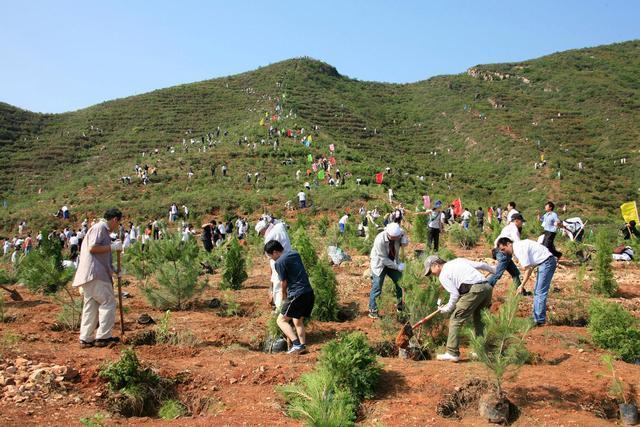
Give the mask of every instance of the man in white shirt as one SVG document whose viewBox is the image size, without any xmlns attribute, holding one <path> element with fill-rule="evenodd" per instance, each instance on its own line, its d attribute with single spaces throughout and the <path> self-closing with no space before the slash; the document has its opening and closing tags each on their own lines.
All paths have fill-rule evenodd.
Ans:
<svg viewBox="0 0 640 427">
<path fill-rule="evenodd" d="M 306 208 L 306 194 L 304 191 L 300 191 L 297 195 L 297 196 L 299 200 L 299 205 L 300 209 L 302 209 Z"/>
<path fill-rule="evenodd" d="M 514 215 L 519 213 L 520 212 L 516 210 L 516 202 L 512 201 L 508 203 L 507 208 L 507 214 L 506 223 L 509 224 L 512 220 Z"/>
<path fill-rule="evenodd" d="M 472 215 L 468 209 L 469 208 L 465 208 L 464 211 L 461 216 L 462 222 L 464 229 L 468 229 L 469 228 L 470 220 L 472 216 Z"/>
<path fill-rule="evenodd" d="M 533 319 L 537 327 L 545 324 L 546 320 L 546 303 L 551 281 L 555 272 L 557 264 L 557 260 L 546 247 L 536 241 L 526 240 L 513 241 L 507 237 L 498 238 L 497 247 L 502 253 L 516 257 L 525 271 L 524 277 L 522 283 L 522 288 L 526 285 L 531 275 L 534 268 L 538 267 L 536 282 L 534 289 L 533 312 Z"/>
<path fill-rule="evenodd" d="M 348 221 L 350 214 L 346 213 L 348 214 L 345 214 L 340 218 L 338 223 L 340 232 L 342 234 L 344 234 L 347 221 Z"/>
<path fill-rule="evenodd" d="M 399 284 L 404 268 L 404 263 L 400 262 L 399 258 L 401 246 L 407 246 L 409 241 L 398 223 L 392 222 L 387 225 L 384 230 L 377 235 L 374 241 L 370 254 L 370 265 L 372 276 L 372 284 L 370 293 L 369 310 L 369 317 L 375 319 L 379 318 L 378 309 L 376 300 L 381 294 L 385 276 L 389 276 L 394 283 L 397 302 L 397 310 L 402 312 L 403 308 L 403 291 Z"/>
<path fill-rule="evenodd" d="M 431 248 L 437 252 L 439 249 L 439 236 L 441 232 L 444 228 L 444 216 L 441 210 L 442 202 L 439 200 L 435 202 L 434 209 L 431 211 L 427 211 L 428 233 L 427 246 Z"/>
<path fill-rule="evenodd" d="M 474 329 L 477 336 L 483 335 L 484 327 L 481 317 L 482 310 L 490 307 L 493 289 L 488 283 L 485 277 L 477 270 L 484 270 L 495 274 L 495 268 L 486 263 L 476 262 L 463 258 L 459 258 L 446 262 L 435 254 L 426 258 L 424 263 L 425 271 L 425 276 L 434 275 L 438 277 L 441 284 L 450 294 L 448 304 L 439 307 L 440 312 L 444 314 L 450 314 L 448 338 L 445 353 L 437 355 L 437 360 L 457 362 L 460 356 L 458 331 L 467 319 L 473 317 Z"/>
<path fill-rule="evenodd" d="M 264 243 L 274 240 L 278 241 L 284 249 L 283 254 L 291 250 L 291 243 L 284 223 L 280 222 L 274 224 L 269 222 L 262 218 L 255 226 L 256 231 L 260 236 L 264 236 Z M 269 296 L 269 302 L 274 304 L 277 310 L 282 303 L 282 290 L 280 278 L 275 268 L 275 261 L 270 260 L 272 289 L 270 289 Z"/>
<path fill-rule="evenodd" d="M 498 262 L 495 273 L 488 277 L 488 282 L 493 288 L 506 270 L 510 274 L 517 289 L 524 295 L 531 295 L 521 285 L 520 272 L 513 260 L 511 255 L 503 254 L 497 247 L 499 239 L 503 237 L 506 237 L 515 242 L 520 240 L 520 235 L 524 221 L 522 214 L 513 214 L 512 222 L 506 225 L 494 242 L 494 247 L 492 250 L 494 257 Z"/>
</svg>

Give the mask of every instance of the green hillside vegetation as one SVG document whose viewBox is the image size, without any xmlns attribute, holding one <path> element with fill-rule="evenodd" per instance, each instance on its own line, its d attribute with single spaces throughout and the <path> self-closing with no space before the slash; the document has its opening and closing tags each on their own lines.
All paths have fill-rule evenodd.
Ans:
<svg viewBox="0 0 640 427">
<path fill-rule="evenodd" d="M 570 214 L 590 216 L 591 223 L 619 217 L 618 204 L 637 198 L 640 181 L 638 154 L 640 135 L 640 41 L 568 51 L 524 62 L 475 66 L 460 75 L 436 77 L 409 85 L 364 82 L 341 75 L 333 66 L 308 58 L 291 59 L 242 74 L 158 90 L 62 114 L 36 114 L 0 103 L 0 199 L 8 199 L 9 209 L 0 209 L 0 228 L 8 230 L 26 217 L 32 226 L 45 224 L 63 203 L 71 206 L 73 214 L 100 213 L 108 206 L 117 205 L 134 218 L 164 217 L 170 203 L 187 204 L 196 215 L 212 212 L 257 212 L 266 204 L 277 211 L 294 198 L 304 179 L 307 153 L 327 155 L 329 143 L 336 145 L 337 168 L 354 176 L 342 187 L 321 186 L 310 193 L 311 203 L 319 210 L 342 208 L 357 201 L 382 198 L 390 185 L 399 200 L 413 207 L 424 193 L 448 201 L 459 196 L 470 207 L 504 204 L 516 199 L 523 208 L 539 211 L 547 198 L 568 206 Z M 294 139 L 281 137 L 278 152 L 270 144 L 260 145 L 260 139 L 270 140 L 260 118 L 273 115 L 277 97 L 282 100 L 283 113 L 277 128 L 303 129 L 314 137 L 310 150 Z M 189 143 L 219 128 L 229 133 L 215 138 L 219 144 L 203 153 Z M 137 162 L 159 168 L 149 185 L 143 186 L 132 169 Z M 383 187 L 374 184 L 374 174 L 391 166 Z M 245 183 L 246 173 L 267 177 L 257 185 Z M 219 168 L 226 161 L 230 177 L 222 179 Z M 547 167 L 533 169 L 543 152 Z M 258 150 L 236 142 L 245 136 Z M 131 186 L 119 182 L 122 175 L 132 176 Z M 300 183 L 294 178 L 297 168 L 304 173 Z M 210 177 L 210 164 L 217 165 L 216 177 Z M 186 139 L 189 152 L 182 151 L 182 138 Z M 355 186 L 356 176 L 366 185 Z M 196 176 L 186 178 L 190 167 Z M 292 157 L 293 164 L 282 163 Z"/>
</svg>

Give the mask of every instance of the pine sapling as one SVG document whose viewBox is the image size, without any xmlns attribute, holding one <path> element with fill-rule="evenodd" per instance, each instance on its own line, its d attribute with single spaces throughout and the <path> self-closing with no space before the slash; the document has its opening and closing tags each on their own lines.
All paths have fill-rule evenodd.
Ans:
<svg viewBox="0 0 640 427">
<path fill-rule="evenodd" d="M 224 257 L 224 262 L 222 280 L 220 287 L 222 289 L 232 289 L 236 290 L 241 288 L 244 281 L 248 278 L 248 274 L 246 272 L 246 264 L 242 248 L 236 238 L 233 238 L 228 246 L 227 252 Z"/>
<path fill-rule="evenodd" d="M 596 252 L 594 260 L 595 279 L 592 286 L 593 291 L 599 294 L 610 297 L 614 296 L 617 292 L 618 286 L 613 275 L 612 267 L 611 266 L 613 249 L 607 234 L 604 230 L 597 233 L 596 238 Z"/>
<path fill-rule="evenodd" d="M 517 370 L 528 360 L 529 356 L 524 340 L 526 334 L 532 326 L 531 320 L 517 317 L 518 306 L 520 298 L 512 289 L 496 314 L 492 314 L 489 310 L 482 311 L 482 320 L 484 324 L 484 335 L 480 336 L 470 333 L 470 346 L 477 356 L 479 361 L 483 363 L 493 377 L 496 395 L 499 397 L 503 395 L 502 385 L 506 374 L 511 374 L 512 379 L 517 374 Z"/>
<path fill-rule="evenodd" d="M 310 281 L 314 291 L 315 299 L 314 305 L 312 313 L 312 318 L 321 321 L 334 321 L 338 320 L 338 311 L 337 282 L 335 274 L 329 265 L 324 260 L 317 263 L 310 273 Z"/>
</svg>

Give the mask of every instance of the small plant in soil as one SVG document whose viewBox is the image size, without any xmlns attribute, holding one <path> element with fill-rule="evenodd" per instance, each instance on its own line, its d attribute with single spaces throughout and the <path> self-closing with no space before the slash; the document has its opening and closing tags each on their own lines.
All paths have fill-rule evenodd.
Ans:
<svg viewBox="0 0 640 427">
<path fill-rule="evenodd" d="M 221 305 L 221 309 L 218 313 L 219 316 L 224 317 L 233 317 L 242 316 L 244 313 L 239 303 L 235 299 L 231 292 L 226 292 L 223 297 L 223 301 Z"/>
<path fill-rule="evenodd" d="M 337 292 L 337 282 L 335 274 L 330 266 L 324 261 L 320 261 L 316 265 L 310 272 L 310 281 L 314 291 L 315 299 L 314 305 L 311 317 L 316 320 L 323 321 L 334 321 L 338 320 L 338 314 L 339 310 Z"/>
<path fill-rule="evenodd" d="M 455 224 L 451 226 L 447 233 L 449 241 L 465 249 L 470 249 L 474 247 L 477 243 L 480 237 L 480 233 L 475 227 L 471 227 L 468 229 L 464 229 L 461 225 Z"/>
<path fill-rule="evenodd" d="M 81 424 L 85 427 L 100 427 L 105 425 L 105 421 L 107 417 L 107 414 L 100 412 L 98 412 L 89 417 L 83 417 L 79 420 Z"/>
<path fill-rule="evenodd" d="M 165 420 L 174 420 L 178 418 L 187 414 L 187 409 L 180 401 L 173 399 L 169 399 L 163 403 L 158 412 L 159 417 Z"/>
<path fill-rule="evenodd" d="M 120 359 L 105 365 L 99 370 L 99 377 L 108 382 L 109 392 L 107 403 L 111 411 L 127 417 L 134 416 L 155 416 L 164 401 L 175 398 L 175 382 L 161 377 L 148 367 L 143 367 L 139 361 L 135 352 L 131 349 L 126 349 L 122 351 Z"/>
<path fill-rule="evenodd" d="M 617 374 L 614 363 L 614 358 L 610 355 L 605 355 L 602 358 L 606 371 L 603 375 L 611 378 L 611 382 L 609 390 L 610 394 L 618 404 L 620 415 L 624 425 L 635 425 L 638 421 L 638 415 L 637 406 L 628 398 L 623 381 Z"/>
<path fill-rule="evenodd" d="M 155 343 L 160 344 L 178 345 L 187 346 L 194 346 L 200 343 L 200 340 L 189 329 L 185 330 L 175 331 L 171 324 L 171 313 L 168 309 L 158 322 L 155 331 Z"/>
<path fill-rule="evenodd" d="M 318 231 L 320 236 L 325 237 L 327 233 L 327 231 L 329 227 L 329 218 L 325 215 L 323 216 L 322 216 L 318 222 Z"/>
<path fill-rule="evenodd" d="M 589 304 L 589 322 L 588 329 L 591 335 L 593 343 L 598 347 L 609 350 L 617 357 L 628 363 L 633 363 L 640 359 L 640 331 L 639 322 L 632 314 L 617 303 L 593 299 Z"/>
<path fill-rule="evenodd" d="M 18 276 L 31 292 L 40 292 L 51 297 L 61 306 L 64 323 L 60 326 L 72 329 L 78 329 L 80 321 L 82 301 L 77 301 L 69 284 L 76 272 L 72 269 L 65 269 L 62 264 L 62 249 L 60 241 L 56 239 L 52 240 L 44 238 L 39 246 L 27 255 L 21 262 L 18 268 Z M 43 231 L 43 237 L 49 234 Z"/>
<path fill-rule="evenodd" d="M 605 230 L 601 230 L 596 236 L 596 253 L 593 261 L 594 273 L 594 281 L 592 285 L 592 290 L 596 293 L 609 297 L 614 296 L 617 292 L 618 286 L 613 275 L 611 264 L 612 258 L 613 246 L 611 245 L 609 237 Z"/>
<path fill-rule="evenodd" d="M 373 396 L 373 390 L 380 376 L 381 368 L 372 349 L 363 333 L 357 332 L 344 335 L 326 344 L 322 351 L 316 368 L 311 372 L 302 375 L 298 381 L 292 384 L 279 388 L 288 403 L 287 411 L 290 416 L 307 421 L 311 426 L 350 426 L 354 425 L 358 404 L 361 399 Z"/>
<path fill-rule="evenodd" d="M 248 277 L 246 270 L 246 263 L 243 250 L 236 238 L 233 238 L 228 245 L 226 254 L 224 256 L 222 280 L 220 287 L 222 289 L 241 289 L 243 283 Z"/>
<path fill-rule="evenodd" d="M 195 238 L 183 243 L 179 234 L 172 234 L 163 239 L 150 242 L 144 252 L 137 248 L 138 242 L 125 254 L 125 267 L 139 279 L 145 280 L 141 288 L 145 297 L 152 306 L 160 309 L 183 310 L 191 300 L 202 292 L 207 285 L 206 281 L 199 280 L 200 266 L 195 261 L 198 257 L 199 250 Z M 152 277 L 156 279 L 154 284 L 149 281 Z"/>
<path fill-rule="evenodd" d="M 493 380 L 494 391 L 482 397 L 480 401 L 480 414 L 491 422 L 506 423 L 509 418 L 509 403 L 503 390 L 502 385 L 507 374 L 513 379 L 519 370 L 517 369 L 529 360 L 529 353 L 526 348 L 524 338 L 532 325 L 530 320 L 517 317 L 518 307 L 520 298 L 512 289 L 497 313 L 493 314 L 488 310 L 482 311 L 482 317 L 485 327 L 483 336 L 477 336 L 470 333 L 470 347 L 476 354 L 479 362 L 485 365 Z"/>
</svg>

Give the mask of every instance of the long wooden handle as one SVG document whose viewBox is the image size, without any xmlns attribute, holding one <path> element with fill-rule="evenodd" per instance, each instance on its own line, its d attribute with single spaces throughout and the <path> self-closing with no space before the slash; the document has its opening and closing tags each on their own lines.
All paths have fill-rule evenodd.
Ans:
<svg viewBox="0 0 640 427">
<path fill-rule="evenodd" d="M 413 325 L 412 324 L 412 329 L 416 328 L 429 320 L 439 313 L 439 309 L 437 309 L 437 310 L 425 317 Z"/>
<path fill-rule="evenodd" d="M 122 300 L 121 279 L 121 253 L 119 250 L 117 253 L 117 284 L 118 292 L 119 306 L 120 322 L 121 336 L 124 336 L 124 325 L 123 304 Z"/>
</svg>

